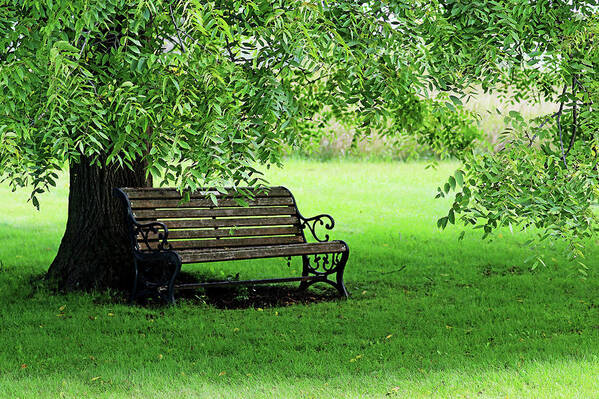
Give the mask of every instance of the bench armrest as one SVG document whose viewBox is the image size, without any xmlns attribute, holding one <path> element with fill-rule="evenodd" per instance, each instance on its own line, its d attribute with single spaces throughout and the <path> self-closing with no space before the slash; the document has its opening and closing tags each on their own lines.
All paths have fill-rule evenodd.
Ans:
<svg viewBox="0 0 599 399">
<path fill-rule="evenodd" d="M 137 221 L 132 211 L 131 203 L 126 193 L 119 188 L 114 188 L 114 193 L 122 202 L 125 209 L 126 219 L 129 225 L 129 231 L 131 243 L 134 250 L 139 251 L 141 250 L 140 243 L 145 245 L 146 249 L 153 252 L 157 252 L 171 249 L 171 245 L 168 242 L 168 228 L 164 223 L 155 221 L 143 224 L 138 222 Z M 156 238 L 159 244 L 155 247 L 150 246 L 150 242 L 155 240 Z"/>
<path fill-rule="evenodd" d="M 335 224 L 334 220 L 331 215 L 325 214 L 321 214 L 310 218 L 306 218 L 299 214 L 300 224 L 300 228 L 303 230 L 307 228 L 312 234 L 312 235 L 316 241 L 321 242 L 325 242 L 329 241 L 329 234 L 325 234 L 324 238 L 321 239 L 317 234 L 316 229 L 317 225 L 324 225 L 325 230 L 332 230 Z"/>
<path fill-rule="evenodd" d="M 143 243 L 148 250 L 155 252 L 167 250 L 171 250 L 171 246 L 168 242 L 168 228 L 163 222 L 152 222 L 144 224 L 140 224 L 133 218 L 130 220 L 133 225 L 133 232 L 135 237 L 137 250 L 139 250 L 140 243 Z M 155 248 L 150 245 L 150 242 L 155 236 L 158 240 L 158 244 Z"/>
</svg>

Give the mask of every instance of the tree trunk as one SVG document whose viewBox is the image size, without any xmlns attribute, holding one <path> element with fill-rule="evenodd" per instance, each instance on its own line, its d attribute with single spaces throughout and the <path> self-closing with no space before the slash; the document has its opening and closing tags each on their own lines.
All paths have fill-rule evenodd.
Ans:
<svg viewBox="0 0 599 399">
<path fill-rule="evenodd" d="M 57 284 L 59 289 L 68 291 L 113 288 L 129 288 L 132 280 L 132 256 L 125 224 L 124 210 L 122 204 L 113 194 L 113 187 L 142 187 L 151 185 L 151 178 L 146 181 L 144 165 L 140 161 L 133 170 L 112 165 L 102 167 L 91 165 L 88 158 L 82 156 L 79 163 L 70 165 L 70 187 L 68 203 L 68 216 L 66 230 L 61 242 L 58 252 L 47 273 L 47 279 Z"/>
</svg>

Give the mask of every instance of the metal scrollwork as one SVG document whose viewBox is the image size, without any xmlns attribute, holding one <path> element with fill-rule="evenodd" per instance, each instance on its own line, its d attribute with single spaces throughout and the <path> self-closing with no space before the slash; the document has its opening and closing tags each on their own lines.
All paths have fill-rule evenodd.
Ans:
<svg viewBox="0 0 599 399">
<path fill-rule="evenodd" d="M 325 234 L 324 238 L 319 237 L 316 232 L 316 227 L 319 225 L 323 225 L 326 230 L 332 230 L 335 224 L 333 219 L 330 215 L 326 214 L 321 214 L 310 218 L 306 218 L 300 215 L 301 222 L 300 227 L 303 229 L 307 229 L 311 232 L 314 239 L 320 242 L 325 242 L 329 241 L 329 234 Z"/>
<path fill-rule="evenodd" d="M 343 276 L 346 263 L 348 258 L 349 252 L 345 251 L 346 252 L 309 255 L 303 255 L 303 269 L 302 276 L 312 276 L 311 281 L 303 281 L 300 286 L 300 289 L 304 289 L 317 282 L 321 282 L 329 284 L 336 288 L 343 296 L 347 298 L 348 294 L 343 281 Z M 328 279 L 331 274 L 337 275 L 335 280 Z"/>
<path fill-rule="evenodd" d="M 342 264 L 343 253 L 328 253 L 326 254 L 317 254 L 312 256 L 312 261 L 306 264 L 306 271 L 312 274 L 321 275 L 328 275 L 336 272 L 338 266 Z M 305 256 L 308 258 L 310 256 Z"/>
<path fill-rule="evenodd" d="M 133 220 L 133 231 L 135 236 L 138 237 L 136 241 L 136 249 L 140 251 L 140 241 L 145 245 L 146 249 L 152 252 L 157 252 L 171 249 L 171 246 L 168 242 L 168 229 L 164 223 L 158 222 L 153 222 L 145 224 L 140 224 Z M 158 244 L 154 246 L 151 245 L 152 240 L 157 238 Z"/>
</svg>

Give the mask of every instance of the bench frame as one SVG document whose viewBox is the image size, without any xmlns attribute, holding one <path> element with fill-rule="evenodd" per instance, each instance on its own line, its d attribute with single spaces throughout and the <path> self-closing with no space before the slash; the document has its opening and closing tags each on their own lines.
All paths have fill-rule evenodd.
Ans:
<svg viewBox="0 0 599 399">
<path fill-rule="evenodd" d="M 168 241 L 169 230 L 166 224 L 160 221 L 152 221 L 145 223 L 137 222 L 130 199 L 124 189 L 115 188 L 114 193 L 122 202 L 126 211 L 126 219 L 134 265 L 134 279 L 129 302 L 135 302 L 138 298 L 157 297 L 171 304 L 175 303 L 174 290 L 179 289 L 191 289 L 203 287 L 266 284 L 300 281 L 299 290 L 305 290 L 314 283 L 323 282 L 335 287 L 343 298 L 348 298 L 348 293 L 343 280 L 345 267 L 349 256 L 349 246 L 343 241 L 336 241 L 345 245 L 345 250 L 340 252 L 295 254 L 291 251 L 287 254 L 268 254 L 268 246 L 252 246 L 251 248 L 264 253 L 250 259 L 286 257 L 288 267 L 292 256 L 302 256 L 302 275 L 298 277 L 278 278 L 251 280 L 229 280 L 182 284 L 175 284 L 175 280 L 181 269 L 183 262 L 181 257 Z M 322 226 L 327 230 L 332 230 L 335 225 L 334 219 L 328 213 L 306 218 L 300 213 L 293 194 L 287 190 L 292 198 L 304 243 L 306 243 L 305 230 L 309 231 L 317 243 L 329 243 L 329 233 L 320 238 L 317 232 L 318 227 Z M 233 251 L 229 248 L 219 248 L 218 251 Z M 157 277 L 155 273 L 157 267 L 161 274 Z M 154 270 L 154 274 L 150 278 L 150 270 Z M 335 274 L 334 281 L 328 277 Z M 295 244 L 282 244 L 291 247 Z M 157 245 L 150 245 L 153 240 Z M 233 259 L 229 260 L 239 260 L 248 258 Z M 209 260 L 197 263 L 211 262 Z"/>
</svg>

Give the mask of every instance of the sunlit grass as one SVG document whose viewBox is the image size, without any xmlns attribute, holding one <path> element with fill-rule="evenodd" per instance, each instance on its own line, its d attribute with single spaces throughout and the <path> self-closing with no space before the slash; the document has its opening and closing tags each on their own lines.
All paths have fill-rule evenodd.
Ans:
<svg viewBox="0 0 599 399">
<path fill-rule="evenodd" d="M 435 226 L 436 219 L 446 212 L 447 202 L 433 199 L 436 187 L 457 165 L 443 162 L 439 170 L 425 169 L 425 163 L 384 163 L 289 161 L 284 169 L 268 171 L 270 182 L 291 188 L 304 215 L 326 212 L 334 216 L 337 224 L 333 238 L 347 240 L 351 250 L 346 277 L 351 296 L 349 300 L 261 309 L 220 310 L 197 301 L 182 301 L 173 308 L 146 308 L 129 306 L 104 294 L 49 295 L 34 280 L 45 271 L 57 249 L 65 223 L 67 191 L 64 179 L 56 191 L 42 198 L 42 209 L 39 213 L 26 203 L 27 192 L 11 193 L 2 186 L 0 191 L 3 207 L 0 222 L 0 343 L 0 397 L 81 397 L 318 398 L 409 397 L 594 397 L 599 389 L 599 307 L 596 250 L 589 255 L 590 275 L 585 281 L 563 258 L 560 242 L 543 248 L 547 266 L 532 272 L 523 261 L 532 251 L 523 245 L 528 236 L 503 232 L 493 242 L 481 242 L 478 233 L 468 231 L 463 241 L 456 240 L 461 229 L 453 227 L 441 233 Z M 299 262 L 293 262 L 291 272 L 283 259 L 185 267 L 189 271 L 240 272 L 242 278 L 288 275 L 299 270 Z"/>
</svg>

